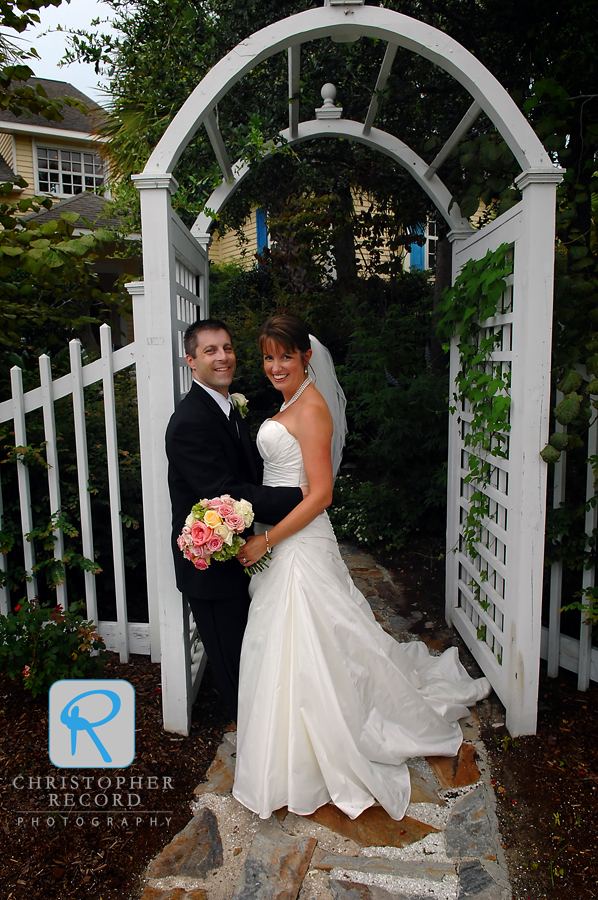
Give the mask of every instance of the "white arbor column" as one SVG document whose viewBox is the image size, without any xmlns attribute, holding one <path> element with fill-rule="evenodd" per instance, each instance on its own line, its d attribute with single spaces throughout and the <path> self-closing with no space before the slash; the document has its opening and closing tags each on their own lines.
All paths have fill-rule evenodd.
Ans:
<svg viewBox="0 0 598 900">
<path fill-rule="evenodd" d="M 165 450 L 165 430 L 175 407 L 175 377 L 177 352 L 172 326 L 176 303 L 174 250 L 171 232 L 172 215 L 170 197 L 179 185 L 171 175 L 149 177 L 139 174 L 133 177 L 140 194 L 143 229 L 143 257 L 144 275 L 143 290 L 135 282 L 128 286 L 133 296 L 133 311 L 135 335 L 144 518 L 150 621 L 157 609 L 160 626 L 160 658 L 162 669 L 163 720 L 165 730 L 187 735 L 189 726 L 190 680 L 186 655 L 182 596 L 176 587 L 171 547 L 171 507 L 167 481 L 167 460 Z M 159 646 L 153 625 L 152 653 Z"/>
<path fill-rule="evenodd" d="M 547 442 L 549 429 L 556 186 L 562 178 L 561 170 L 526 170 L 515 181 L 523 195 L 523 213 L 521 238 L 515 248 L 513 356 L 512 366 L 510 456 L 513 463 L 510 473 L 509 531 L 514 536 L 507 561 L 511 585 L 516 585 L 519 596 L 514 598 L 517 610 L 516 636 L 514 622 L 505 622 L 505 638 L 521 648 L 518 653 L 504 655 L 509 670 L 506 674 L 510 701 L 505 704 L 507 708 L 506 726 L 512 735 L 531 734 L 536 731 L 541 625 L 547 480 L 547 468 L 539 453 Z"/>
</svg>

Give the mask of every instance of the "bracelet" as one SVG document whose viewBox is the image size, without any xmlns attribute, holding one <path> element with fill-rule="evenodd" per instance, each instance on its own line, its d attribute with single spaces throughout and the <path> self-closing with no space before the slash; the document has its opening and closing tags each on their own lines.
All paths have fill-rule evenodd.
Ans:
<svg viewBox="0 0 598 900">
<path fill-rule="evenodd" d="M 270 545 L 268 537 L 268 532 L 266 529 L 265 534 L 266 544 L 267 552 L 271 554 L 272 548 Z"/>
</svg>

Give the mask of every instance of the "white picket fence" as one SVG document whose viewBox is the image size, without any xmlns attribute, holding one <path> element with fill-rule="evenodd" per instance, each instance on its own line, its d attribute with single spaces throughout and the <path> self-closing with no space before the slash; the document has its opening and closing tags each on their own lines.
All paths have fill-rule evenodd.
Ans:
<svg viewBox="0 0 598 900">
<path fill-rule="evenodd" d="M 12 399 L 0 403 L 0 423 L 14 421 L 15 447 L 27 446 L 27 414 L 41 408 L 43 416 L 50 504 L 44 522 L 59 514 L 61 506 L 60 477 L 54 403 L 72 394 L 76 453 L 82 551 L 86 559 L 94 560 L 94 538 L 89 477 L 84 388 L 100 383 L 103 395 L 108 479 L 117 618 L 115 622 L 98 620 L 96 577 L 91 571 L 85 571 L 85 595 L 88 618 L 98 624 L 98 629 L 108 648 L 118 653 L 122 662 L 128 662 L 130 653 L 150 654 L 150 623 L 128 623 L 118 456 L 118 444 L 114 388 L 114 374 L 135 363 L 136 355 L 135 343 L 113 352 L 109 325 L 100 327 L 101 357 L 83 367 L 80 341 L 70 341 L 70 373 L 52 381 L 50 358 L 46 355 L 39 356 L 40 387 L 24 393 L 21 369 L 17 365 L 11 369 Z M 26 537 L 34 528 L 28 467 L 20 459 L 17 463 L 24 564 L 27 575 L 27 597 L 32 600 L 37 594 L 35 543 Z M 64 555 L 64 535 L 58 528 L 55 532 L 54 555 L 60 565 Z M 66 609 L 69 605 L 66 573 L 64 580 L 56 589 L 56 601 Z M 0 612 L 6 614 L 9 609 L 9 591 L 6 585 L 0 588 Z M 0 553 L 0 569 L 6 570 L 6 556 Z M 2 492 L 0 487 L 0 530 L 3 516 Z"/>
<path fill-rule="evenodd" d="M 558 559 L 550 567 L 549 626 L 542 628 L 541 657 L 547 661 L 547 675 L 556 678 L 560 667 L 578 674 L 578 686 L 580 690 L 587 690 L 591 681 L 598 681 L 598 648 L 592 646 L 592 623 L 583 612 L 581 618 L 579 639 L 561 633 L 561 607 L 571 602 L 572 598 L 562 596 L 563 574 L 562 562 Z M 558 508 L 565 499 L 567 462 L 567 454 L 564 450 L 555 466 L 552 500 L 553 508 Z M 590 538 L 598 524 L 598 504 L 589 505 L 585 518 L 585 533 Z M 590 427 L 588 435 L 587 454 L 588 458 L 598 454 L 598 421 L 595 420 Z M 587 465 L 586 484 L 586 501 L 593 501 L 596 495 L 595 478 L 591 465 Z M 594 587 L 596 575 L 595 566 L 584 570 L 580 585 L 581 589 Z M 567 429 L 556 422 L 556 430 L 561 433 Z M 563 395 L 557 391 L 556 404 L 562 401 Z M 579 367 L 578 372 L 587 378 L 585 370 Z"/>
</svg>

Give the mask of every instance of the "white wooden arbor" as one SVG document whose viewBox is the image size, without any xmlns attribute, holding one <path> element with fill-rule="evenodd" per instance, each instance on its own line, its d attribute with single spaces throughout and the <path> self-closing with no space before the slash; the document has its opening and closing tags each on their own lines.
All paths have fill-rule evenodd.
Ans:
<svg viewBox="0 0 598 900">
<path fill-rule="evenodd" d="M 193 693 L 188 616 L 176 587 L 170 548 L 170 514 L 164 446 L 165 427 L 180 395 L 189 387 L 181 341 L 186 325 L 208 310 L 207 250 L 210 218 L 201 214 L 190 233 L 172 210 L 170 198 L 177 185 L 172 173 L 183 151 L 201 125 L 205 127 L 224 179 L 205 206 L 217 214 L 249 171 L 242 162 L 231 163 L 215 117 L 215 106 L 251 68 L 277 52 L 288 52 L 289 124 L 281 136 L 291 144 L 330 135 L 362 142 L 393 158 L 412 174 L 449 224 L 453 251 L 453 279 L 468 258 L 478 258 L 506 241 L 513 246 L 514 272 L 501 315 L 484 324 L 504 331 L 493 361 L 511 369 L 512 403 L 509 460 L 498 460 L 490 487 L 491 514 L 475 565 L 459 546 L 460 524 L 468 507 L 467 464 L 463 443 L 468 413 L 452 416 L 449 448 L 448 541 L 447 568 L 447 617 L 461 633 L 507 709 L 507 725 L 512 734 L 534 733 L 536 725 L 546 486 L 545 466 L 538 454 L 548 435 L 555 192 L 560 176 L 531 127 L 500 84 L 480 62 L 449 36 L 423 23 L 387 9 L 362 5 L 363 0 L 327 0 L 326 5 L 272 24 L 243 41 L 214 67 L 186 100 L 152 154 L 142 174 L 132 177 L 141 193 L 144 282 L 132 285 L 140 408 L 144 510 L 150 605 L 160 616 L 164 728 L 187 734 Z M 399 139 L 374 127 L 378 92 L 385 87 L 398 48 L 416 53 L 448 72 L 471 94 L 472 104 L 438 156 L 429 165 Z M 493 122 L 523 169 L 517 180 L 523 199 L 517 206 L 478 232 L 462 217 L 436 172 L 482 109 Z M 365 123 L 333 118 L 300 121 L 299 90 L 301 43 L 318 39 L 353 40 L 364 36 L 387 42 Z M 484 591 L 486 609 L 477 602 L 471 586 L 476 580 Z M 454 379 L 458 359 L 453 347 L 450 370 Z M 487 576 L 482 584 L 480 566 Z"/>
</svg>

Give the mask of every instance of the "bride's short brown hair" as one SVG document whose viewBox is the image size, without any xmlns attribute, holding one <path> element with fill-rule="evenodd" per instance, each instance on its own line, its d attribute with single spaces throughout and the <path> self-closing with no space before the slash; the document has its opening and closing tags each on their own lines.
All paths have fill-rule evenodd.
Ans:
<svg viewBox="0 0 598 900">
<path fill-rule="evenodd" d="M 302 320 L 290 314 L 279 314 L 269 318 L 263 323 L 258 340 L 260 352 L 264 353 L 268 344 L 272 343 L 288 351 L 305 354 L 311 347 L 308 328 Z"/>
</svg>

